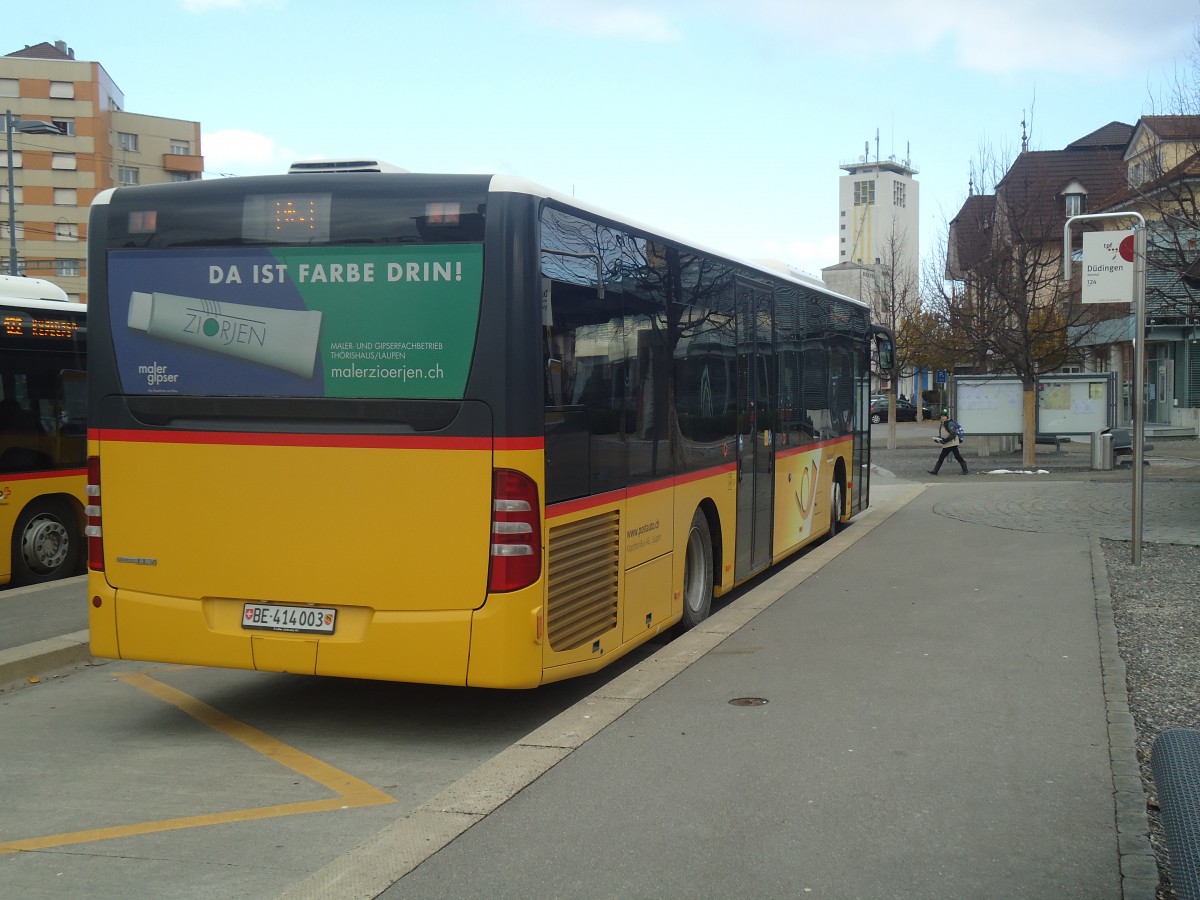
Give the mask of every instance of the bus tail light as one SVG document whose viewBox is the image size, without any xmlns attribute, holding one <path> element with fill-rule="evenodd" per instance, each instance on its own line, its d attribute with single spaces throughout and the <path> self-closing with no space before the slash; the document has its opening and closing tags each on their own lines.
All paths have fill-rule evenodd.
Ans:
<svg viewBox="0 0 1200 900">
<path fill-rule="evenodd" d="M 514 470 L 496 469 L 493 478 L 493 508 L 491 524 L 491 563 L 489 581 L 489 592 L 509 592 L 528 586 L 539 578 L 541 565 L 541 529 L 537 485 L 527 476 Z"/>
<path fill-rule="evenodd" d="M 104 559 L 101 520 L 100 467 L 99 457 L 89 456 L 87 462 L 87 478 L 86 493 L 88 501 L 85 511 L 87 522 L 85 529 L 88 547 L 88 566 L 91 571 L 104 571 Z"/>
</svg>

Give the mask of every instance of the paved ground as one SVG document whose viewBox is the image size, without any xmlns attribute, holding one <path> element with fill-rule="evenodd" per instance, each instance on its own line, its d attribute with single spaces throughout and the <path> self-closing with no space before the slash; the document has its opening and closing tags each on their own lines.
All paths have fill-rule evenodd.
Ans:
<svg viewBox="0 0 1200 900">
<path fill-rule="evenodd" d="M 78 576 L 57 581 L 52 584 L 0 589 L 0 606 L 3 610 L 3 626 L 0 630 L 0 652 L 17 648 L 30 643 L 71 633 L 88 628 L 88 614 L 86 600 L 86 576 Z"/>
<path fill-rule="evenodd" d="M 889 452 L 875 433 L 874 507 L 834 541 L 820 545 L 723 606 L 706 625 L 671 643 L 350 852 L 295 881 L 284 897 L 709 897 L 1152 898 L 1158 876 L 1145 834 L 1145 809 L 1098 537 L 1129 538 L 1132 474 L 1090 471 L 1090 449 L 1043 454 L 1045 474 L 1013 474 L 1013 460 L 982 459 L 968 442 L 969 476 L 926 476 L 937 451 L 919 425 L 898 446 Z M 1194 442 L 1157 443 L 1145 475 L 1144 540 L 1200 544 L 1200 447 Z"/>
<path fill-rule="evenodd" d="M 1003 530 L 937 515 L 936 508 L 951 492 L 983 507 L 1002 486 L 962 482 L 922 492 L 921 485 L 877 486 L 881 507 L 835 541 L 858 541 L 816 570 L 817 553 L 784 570 L 774 602 L 552 769 L 394 884 L 382 897 L 520 897 L 536 882 L 540 896 L 935 898 L 1121 898 L 1122 880 L 1106 709 L 1098 644 L 1090 541 L 1074 535 Z M 745 617 L 740 601 L 714 619 L 712 629 L 727 629 L 720 616 Z M 761 698 L 761 706 L 733 705 L 740 698 Z"/>
<path fill-rule="evenodd" d="M 964 522 L 974 522 L 1012 530 L 1046 533 L 1065 533 L 1128 541 L 1132 534 L 1132 492 L 1129 484 L 1068 482 L 1057 484 L 1052 493 L 1037 485 L 1011 484 L 1003 495 L 982 506 L 971 497 L 951 497 L 935 505 L 936 513 Z M 1200 482 L 1151 482 L 1144 487 L 1142 541 L 1200 545 Z"/>
<path fill-rule="evenodd" d="M 1024 467 L 1020 450 L 1002 451 L 1000 439 L 969 435 L 961 450 L 970 470 L 969 478 L 1002 479 L 1006 481 L 1044 480 L 1051 475 L 1057 480 L 1102 481 L 1130 484 L 1133 476 L 1129 465 L 1119 465 L 1110 470 L 1093 470 L 1091 445 L 1088 439 L 1074 439 L 1060 445 L 1059 449 L 1046 445 L 1036 446 L 1036 466 Z M 887 424 L 872 426 L 872 460 L 877 468 L 897 477 L 919 481 L 930 481 L 928 471 L 936 462 L 940 449 L 931 439 L 936 433 L 936 423 L 899 423 L 896 427 L 896 445 L 890 450 L 887 445 Z M 1200 481 L 1200 438 L 1147 438 L 1154 448 L 1145 452 L 1144 481 Z M 952 456 L 943 466 L 939 478 L 951 480 L 962 477 Z"/>
<path fill-rule="evenodd" d="M 1004 483 L 1008 488 L 983 506 L 961 496 L 948 496 L 937 505 L 935 512 L 964 522 L 974 522 L 1002 528 L 1046 533 L 1059 532 L 1127 541 L 1132 539 L 1133 473 L 1127 465 L 1104 471 L 1093 470 L 1090 442 L 1077 440 L 1063 444 L 1060 451 L 1039 445 L 1036 466 L 1023 468 L 1019 451 L 999 452 L 995 438 L 989 451 L 985 438 L 969 439 L 962 452 L 971 473 L 963 477 L 951 458 L 936 478 L 926 471 L 936 462 L 938 449 L 929 439 L 936 425 L 899 424 L 895 448 L 886 447 L 886 425 L 874 426 L 872 455 L 875 477 L 886 481 L 895 478 L 931 483 Z M 1200 545 L 1200 439 L 1159 438 L 1145 455 L 1142 484 L 1142 541 Z M 1050 494 L 1040 486 L 1051 480 L 1064 485 Z"/>
</svg>

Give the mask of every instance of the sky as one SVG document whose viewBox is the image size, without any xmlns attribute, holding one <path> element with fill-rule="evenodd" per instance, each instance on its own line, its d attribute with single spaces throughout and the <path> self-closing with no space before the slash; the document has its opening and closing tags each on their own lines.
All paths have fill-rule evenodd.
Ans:
<svg viewBox="0 0 1200 900">
<path fill-rule="evenodd" d="M 421 172 L 498 173 L 520 176 L 645 225 L 742 259 L 776 258 L 812 275 L 838 262 L 840 165 L 869 154 L 909 161 L 919 171 L 921 256 L 935 253 L 975 174 L 977 184 L 1020 149 L 1023 129 L 1033 150 L 1055 150 L 1115 120 L 1133 125 L 1141 115 L 1176 112 L 1174 85 L 1195 82 L 1200 0 L 1087 0 L 854 0 L 499 0 L 165 0 L 120 12 L 110 4 L 64 0 L 14 5 L 5 13 L 6 54 L 43 41 L 64 41 L 80 60 L 99 62 L 124 95 L 126 111 L 200 122 L 205 178 L 280 173 L 297 159 L 369 156 Z"/>
</svg>

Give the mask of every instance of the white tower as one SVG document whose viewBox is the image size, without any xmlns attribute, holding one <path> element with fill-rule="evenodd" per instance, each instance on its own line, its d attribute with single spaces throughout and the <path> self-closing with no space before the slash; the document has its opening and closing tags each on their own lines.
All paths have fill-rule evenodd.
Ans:
<svg viewBox="0 0 1200 900">
<path fill-rule="evenodd" d="M 869 142 L 864 147 L 865 152 L 858 160 L 841 164 L 840 168 L 847 172 L 839 180 L 839 266 L 870 268 L 879 264 L 890 265 L 894 254 L 897 271 L 904 267 L 916 280 L 919 270 L 919 185 L 914 179 L 918 171 L 907 158 L 899 161 L 894 155 L 882 160 L 879 155 L 877 133 L 875 156 L 871 158 Z"/>
<path fill-rule="evenodd" d="M 822 269 L 823 280 L 834 290 L 870 303 L 872 319 L 897 329 L 902 323 L 896 320 L 912 312 L 903 308 L 914 302 L 918 296 L 920 251 L 919 242 L 919 186 L 915 179 L 918 170 L 911 164 L 906 146 L 905 160 L 898 160 L 895 155 L 880 159 L 878 130 L 874 158 L 868 141 L 860 158 L 839 166 L 847 173 L 839 178 L 839 258 L 836 264 Z M 911 391 L 915 397 L 924 386 L 924 378 L 914 371 Z"/>
</svg>

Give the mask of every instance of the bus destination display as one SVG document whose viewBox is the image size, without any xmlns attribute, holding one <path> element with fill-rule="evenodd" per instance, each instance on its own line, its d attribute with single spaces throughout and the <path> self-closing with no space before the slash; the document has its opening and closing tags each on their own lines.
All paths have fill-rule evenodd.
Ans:
<svg viewBox="0 0 1200 900">
<path fill-rule="evenodd" d="M 81 328 L 81 323 L 70 319 L 55 317 L 34 316 L 24 312 L 11 310 L 0 311 L 0 328 L 5 336 L 12 338 L 43 339 L 49 341 L 72 341 Z"/>
</svg>

